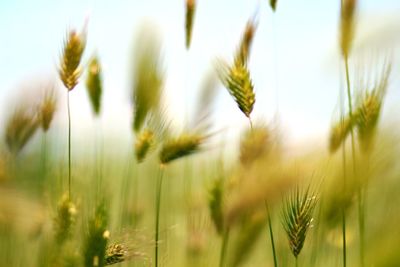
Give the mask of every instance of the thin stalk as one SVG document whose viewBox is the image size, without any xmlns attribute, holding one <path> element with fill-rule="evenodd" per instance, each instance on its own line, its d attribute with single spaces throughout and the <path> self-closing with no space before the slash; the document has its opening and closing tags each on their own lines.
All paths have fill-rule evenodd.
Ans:
<svg viewBox="0 0 400 267">
<path fill-rule="evenodd" d="M 299 258 L 295 257 L 295 267 L 298 267 L 298 259 Z"/>
<path fill-rule="evenodd" d="M 139 183 L 139 178 L 138 176 L 140 172 L 139 170 L 140 166 L 140 164 L 137 164 L 135 170 L 134 168 L 133 183 L 133 200 L 134 218 L 133 225 L 135 229 L 137 226 L 137 222 L 138 206 L 139 208 L 138 201 L 138 195 L 139 189 L 138 191 Z"/>
<path fill-rule="evenodd" d="M 225 257 L 228 243 L 229 239 L 229 228 L 227 228 L 224 232 L 221 248 L 220 255 L 219 267 L 224 267 L 225 265 Z"/>
<path fill-rule="evenodd" d="M 364 221 L 362 200 L 362 191 L 360 188 L 358 191 L 358 220 L 359 224 L 360 246 L 360 266 L 363 267 L 364 265 L 364 226 L 365 222 Z M 346 75 L 347 91 L 349 110 L 350 119 L 353 120 L 352 98 L 351 96 L 350 79 L 348 62 L 348 58 L 346 55 L 344 58 Z M 355 147 L 354 132 L 352 127 L 350 129 L 351 139 L 352 159 L 353 175 L 355 178 L 357 173 L 356 166 L 356 154 Z"/>
<path fill-rule="evenodd" d="M 271 218 L 267 201 L 265 201 L 266 211 L 267 211 L 268 223 L 270 237 L 271 241 L 272 251 L 274 263 L 274 267 L 278 267 L 276 252 L 274 239 L 272 225 Z"/>
<path fill-rule="evenodd" d="M 343 257 L 343 266 L 346 267 L 347 263 L 346 246 L 346 219 L 345 210 L 343 206 L 342 207 L 342 237 Z M 343 182 L 343 193 L 346 194 L 346 175 L 347 177 L 346 170 L 346 158 L 345 143 L 343 143 L 342 148 L 342 154 Z"/>
<path fill-rule="evenodd" d="M 158 267 L 158 256 L 159 236 L 159 228 L 160 210 L 161 198 L 162 188 L 162 184 L 164 169 L 161 165 L 160 169 L 160 173 L 157 180 L 157 184 L 155 200 L 156 211 L 155 224 L 155 266 Z"/>
<path fill-rule="evenodd" d="M 251 131 L 253 130 L 253 125 L 250 115 L 248 118 Z"/>
<path fill-rule="evenodd" d="M 42 153 L 41 157 L 42 173 L 43 178 L 41 179 L 45 180 L 46 178 L 47 173 L 46 172 L 47 151 L 46 136 L 47 134 L 44 132 L 42 136 L 42 142 L 41 147 Z"/>
<path fill-rule="evenodd" d="M 71 199 L 71 121 L 70 106 L 70 102 L 69 91 L 68 89 L 67 97 L 67 101 L 68 119 L 68 185 L 69 199 Z"/>
</svg>

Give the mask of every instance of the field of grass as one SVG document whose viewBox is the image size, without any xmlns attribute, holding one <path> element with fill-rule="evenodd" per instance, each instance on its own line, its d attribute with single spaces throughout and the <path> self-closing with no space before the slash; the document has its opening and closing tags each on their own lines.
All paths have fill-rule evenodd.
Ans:
<svg viewBox="0 0 400 267">
<path fill-rule="evenodd" d="M 253 110 L 258 102 L 250 65 L 252 44 L 257 40 L 258 12 L 240 30 L 240 40 L 230 58 L 216 57 L 214 64 L 202 83 L 192 112 L 184 115 L 186 123 L 185 127 L 177 127 L 169 116 L 169 104 L 165 97 L 167 89 L 162 40 L 154 28 L 144 25 L 138 30 L 131 62 L 131 131 L 118 138 L 108 133 L 107 126 L 100 123 L 103 96 L 105 89 L 101 55 L 88 51 L 86 46 L 91 30 L 87 23 L 81 29 L 69 30 L 60 44 L 56 81 L 31 86 L 34 99 L 22 94 L 4 112 L 3 139 L 0 150 L 0 266 L 49 267 L 80 266 L 88 267 L 112 265 L 129 266 L 217 266 L 221 267 L 254 266 L 328 266 L 393 267 L 400 266 L 400 153 L 398 120 L 381 116 L 388 90 L 396 90 L 390 84 L 396 77 L 392 51 L 373 51 L 375 57 L 359 61 L 352 55 L 358 0 L 342 0 L 338 22 L 339 26 L 338 55 L 344 75 L 338 78 L 339 114 L 335 115 L 328 135 L 292 148 L 286 144 L 285 134 L 278 123 L 252 118 Z M 213 114 L 218 87 L 226 90 L 224 97 L 231 97 L 248 126 L 237 130 L 238 138 L 225 138 L 226 130 L 220 128 Z M 93 120 L 87 140 L 74 136 L 75 114 L 71 109 L 70 96 L 77 90 L 86 90 L 93 113 Z M 190 52 L 198 0 L 185 0 L 185 47 Z M 65 128 L 54 128 L 54 119 L 66 119 Z M 269 4 L 273 12 L 279 12 L 279 2 L 271 0 Z M 66 115 L 55 118 L 55 113 L 60 111 Z M 84 53 L 93 55 L 86 63 Z M 66 110 L 59 109 L 61 102 L 66 103 Z M 179 97 L 185 103 L 185 96 Z"/>
</svg>

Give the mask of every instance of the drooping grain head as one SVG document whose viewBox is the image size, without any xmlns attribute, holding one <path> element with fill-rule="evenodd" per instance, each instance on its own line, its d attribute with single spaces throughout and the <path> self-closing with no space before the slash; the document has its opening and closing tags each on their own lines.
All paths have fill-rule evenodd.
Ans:
<svg viewBox="0 0 400 267">
<path fill-rule="evenodd" d="M 255 160 L 259 159 L 265 155 L 271 148 L 271 138 L 269 130 L 265 127 L 253 127 L 253 129 L 247 131 L 243 137 L 240 144 L 240 161 L 242 165 L 247 166 L 254 162 Z"/>
<path fill-rule="evenodd" d="M 182 134 L 181 136 L 165 141 L 162 146 L 159 156 L 160 163 L 164 165 L 169 163 L 174 160 L 187 156 L 191 155 L 199 151 L 201 145 L 204 140 L 204 137 L 194 134 Z"/>
<path fill-rule="evenodd" d="M 240 64 L 234 64 L 232 67 L 223 62 L 220 62 L 218 69 L 220 78 L 222 82 L 237 104 L 239 108 L 244 114 L 246 117 L 250 117 L 250 115 L 253 109 L 255 101 L 255 96 L 254 89 L 250 75 L 249 69 L 246 65 Z"/>
<path fill-rule="evenodd" d="M 57 211 L 57 215 L 55 219 L 55 237 L 57 244 L 61 246 L 67 239 L 71 236 L 72 228 L 76 220 L 76 216 L 77 210 L 75 204 L 69 199 L 68 194 L 64 194 L 58 204 Z"/>
<path fill-rule="evenodd" d="M 38 117 L 37 110 L 26 106 L 20 106 L 15 109 L 8 118 L 6 122 L 5 131 L 5 140 L 8 148 L 11 152 L 16 154 L 20 152 L 23 148 L 34 135 L 36 131 L 40 126 L 40 122 Z"/>
<path fill-rule="evenodd" d="M 222 236 L 224 229 L 224 184 L 223 179 L 220 178 L 215 180 L 209 192 L 209 199 L 208 204 L 210 212 L 211 218 L 216 228 L 218 234 Z"/>
<path fill-rule="evenodd" d="M 248 62 L 251 45 L 256 27 L 253 21 L 249 21 L 243 34 L 239 48 L 234 57 L 233 63 L 229 64 L 220 60 L 217 64 L 217 71 L 221 81 L 233 98 L 242 112 L 249 118 L 254 106 L 255 98 L 254 87 L 250 76 L 250 72 L 248 68 Z"/>
<path fill-rule="evenodd" d="M 135 52 L 134 65 L 132 93 L 132 98 L 134 109 L 133 128 L 136 133 L 139 132 L 151 113 L 159 109 L 160 99 L 162 95 L 162 89 L 164 82 L 164 74 L 162 69 L 161 48 L 161 44 L 158 36 L 154 34 L 154 29 L 143 28 L 138 35 L 136 41 L 136 48 Z"/>
<path fill-rule="evenodd" d="M 350 118 L 350 116 L 346 116 L 332 126 L 330 133 L 329 142 L 329 150 L 331 154 L 335 153 L 340 146 L 345 142 L 347 137 L 351 131 L 352 127 L 354 127 L 354 119 Z M 354 118 L 354 113 L 353 116 Z"/>
<path fill-rule="evenodd" d="M 348 58 L 351 48 L 354 37 L 354 27 L 355 16 L 357 5 L 357 0 L 341 0 L 341 6 L 340 29 L 340 46 L 342 54 L 345 58 Z"/>
<path fill-rule="evenodd" d="M 86 79 L 86 86 L 90 101 L 95 115 L 99 115 L 100 111 L 101 104 L 102 88 L 102 73 L 101 66 L 99 60 L 97 56 L 94 56 L 90 61 L 88 68 L 87 78 Z"/>
<path fill-rule="evenodd" d="M 39 107 L 39 113 L 41 124 L 41 126 L 44 132 L 47 132 L 53 119 L 55 112 L 57 108 L 57 102 L 58 100 L 56 92 L 54 87 L 47 87 L 45 90 L 43 98 Z"/>
<path fill-rule="evenodd" d="M 277 1 L 278 0 L 270 0 L 269 2 L 271 7 L 274 12 L 276 11 Z"/>
<path fill-rule="evenodd" d="M 194 21 L 195 14 L 196 2 L 195 0 L 186 0 L 186 19 L 185 23 L 186 39 L 186 48 L 189 49 L 191 44 L 192 34 L 193 25 Z"/>
<path fill-rule="evenodd" d="M 107 209 L 103 203 L 98 205 L 95 211 L 94 217 L 89 221 L 89 227 L 87 235 L 85 240 L 85 244 L 83 249 L 84 267 L 101 267 L 106 265 L 106 252 L 107 244 L 110 234 L 107 229 L 108 223 L 108 214 Z"/>
<path fill-rule="evenodd" d="M 313 212 L 315 208 L 317 201 L 316 196 L 311 192 L 309 187 L 303 192 L 301 192 L 298 186 L 291 195 L 285 201 L 282 213 L 282 221 L 289 243 L 290 248 L 293 254 L 296 258 L 300 253 L 302 249 L 309 229 L 313 220 Z"/>
<path fill-rule="evenodd" d="M 384 66 L 383 70 L 378 80 L 371 91 L 367 91 L 362 95 L 361 100 L 356 110 L 356 120 L 358 135 L 360 146 L 363 152 L 366 152 L 370 151 L 373 145 L 379 119 L 382 107 L 384 97 L 386 93 L 388 85 L 388 81 L 390 74 L 391 68 L 391 64 Z"/>
<path fill-rule="evenodd" d="M 70 91 L 74 89 L 77 84 L 82 72 L 82 68 L 80 65 L 82 57 L 86 44 L 86 32 L 78 33 L 74 30 L 69 32 L 65 41 L 59 69 L 59 75 L 61 80 L 66 88 Z"/>
<path fill-rule="evenodd" d="M 154 134 L 151 130 L 147 129 L 144 129 L 138 136 L 137 134 L 135 145 L 135 152 L 136 158 L 139 163 L 143 161 L 147 155 L 154 144 L 155 140 L 154 139 Z"/>
</svg>

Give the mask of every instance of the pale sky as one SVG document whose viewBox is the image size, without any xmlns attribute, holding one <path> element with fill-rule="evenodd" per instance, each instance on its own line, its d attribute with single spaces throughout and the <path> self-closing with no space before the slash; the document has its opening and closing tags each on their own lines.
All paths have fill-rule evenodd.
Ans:
<svg viewBox="0 0 400 267">
<path fill-rule="evenodd" d="M 111 136 L 130 135 L 131 110 L 128 93 L 130 82 L 129 71 L 135 33 L 142 23 L 152 23 L 158 27 L 163 40 L 165 57 L 167 104 L 176 124 L 182 124 L 185 110 L 193 106 L 201 80 L 217 57 L 230 58 L 234 52 L 246 23 L 258 10 L 259 26 L 254 40 L 250 63 L 250 68 L 256 91 L 256 102 L 253 116 L 254 120 L 262 118 L 268 123 L 273 119 L 279 104 L 279 118 L 288 140 L 299 142 L 326 135 L 332 121 L 337 113 L 340 83 L 340 63 L 337 43 L 340 0 L 279 0 L 276 14 L 271 13 L 267 0 L 198 0 L 191 49 L 187 52 L 184 45 L 184 0 L 23 0 L 0 0 L 0 104 L 2 109 L 0 123 L 4 122 L 4 113 L 10 106 L 9 99 L 19 89 L 47 76 L 55 76 L 60 53 L 67 29 L 83 27 L 85 19 L 89 18 L 88 43 L 84 58 L 85 63 L 94 52 L 98 54 L 103 65 L 104 87 L 102 114 L 102 125 Z M 393 75 L 384 116 L 399 112 L 400 94 L 399 90 L 400 0 L 360 0 L 359 17 L 356 45 L 365 57 L 391 53 L 394 57 Z M 75 138 L 81 137 L 93 130 L 91 109 L 83 83 L 70 94 Z M 228 132 L 237 132 L 238 126 L 247 125 L 247 121 L 222 85 L 215 108 L 217 129 L 229 128 Z M 61 130 L 66 124 L 66 114 L 63 106 L 59 111 L 56 124 Z M 66 92 L 60 88 L 60 95 L 65 96 Z"/>
</svg>

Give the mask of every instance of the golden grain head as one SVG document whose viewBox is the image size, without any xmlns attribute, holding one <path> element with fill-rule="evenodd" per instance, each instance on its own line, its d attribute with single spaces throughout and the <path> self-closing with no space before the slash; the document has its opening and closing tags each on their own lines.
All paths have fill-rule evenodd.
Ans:
<svg viewBox="0 0 400 267">
<path fill-rule="evenodd" d="M 205 138 L 201 136 L 194 134 L 182 134 L 181 136 L 165 141 L 163 144 L 159 155 L 159 159 L 161 164 L 167 164 L 174 160 L 193 154 L 199 151 L 201 145 Z"/>
<path fill-rule="evenodd" d="M 99 115 L 100 111 L 101 104 L 102 88 L 102 79 L 101 66 L 99 60 L 97 56 L 94 56 L 90 61 L 88 68 L 88 71 L 86 81 L 86 86 L 90 101 L 92 105 L 93 110 L 96 115 Z"/>
<path fill-rule="evenodd" d="M 155 137 L 154 134 L 151 130 L 147 129 L 145 129 L 137 136 L 135 144 L 135 152 L 136 158 L 138 162 L 142 162 L 144 160 L 154 144 L 155 140 L 154 141 Z"/>
<path fill-rule="evenodd" d="M 382 72 L 371 91 L 365 90 L 361 97 L 354 116 L 356 120 L 357 132 L 358 130 L 358 136 L 361 148 L 364 152 L 368 152 L 372 147 L 382 107 L 384 97 L 385 97 L 388 85 L 388 80 L 390 75 L 391 69 L 391 64 L 383 66 Z"/>
<path fill-rule="evenodd" d="M 246 65 L 242 64 L 235 64 L 232 66 L 227 65 L 225 62 L 221 62 L 218 69 L 220 78 L 222 82 L 237 104 L 240 110 L 244 113 L 246 117 L 250 117 L 252 111 L 255 103 L 255 96 L 254 89 L 250 75 L 249 69 Z"/>
<path fill-rule="evenodd" d="M 343 118 L 335 124 L 332 127 L 330 132 L 329 143 L 329 149 L 330 153 L 335 153 L 340 146 L 345 142 L 347 137 L 351 131 L 352 127 L 354 127 L 354 119 L 353 120 L 350 116 L 346 116 L 348 117 Z M 354 113 L 353 116 L 354 117 Z"/>
<path fill-rule="evenodd" d="M 354 25 L 355 15 L 357 4 L 357 0 L 341 0 L 341 6 L 340 29 L 340 44 L 341 52 L 346 59 L 349 55 L 351 48 L 354 36 Z"/>
<path fill-rule="evenodd" d="M 69 91 L 73 90 L 78 83 L 78 80 L 81 75 L 82 71 L 80 64 L 82 57 L 86 44 L 86 32 L 78 33 L 74 30 L 69 32 L 65 41 L 62 55 L 59 70 L 59 74 L 60 78 L 64 85 Z"/>
<path fill-rule="evenodd" d="M 6 143 L 10 152 L 15 153 L 20 152 L 23 148 L 33 136 L 40 125 L 40 121 L 38 117 L 37 110 L 31 108 L 27 106 L 22 106 L 15 109 L 11 114 L 6 123 L 5 138 Z"/>
<path fill-rule="evenodd" d="M 308 230 L 312 224 L 313 218 L 313 212 L 317 203 L 317 199 L 314 193 L 308 188 L 303 192 L 301 192 L 298 186 L 294 191 L 286 200 L 283 208 L 282 217 L 283 225 L 287 235 L 291 251 L 296 258 L 299 255 L 304 245 Z"/>
<path fill-rule="evenodd" d="M 41 125 L 42 129 L 46 132 L 49 128 L 54 116 L 55 112 L 57 108 L 57 95 L 54 87 L 47 87 L 44 93 L 44 95 L 41 103 L 39 107 L 39 114 L 41 121 Z"/>
<path fill-rule="evenodd" d="M 186 20 L 185 24 L 186 38 L 186 48 L 189 49 L 191 44 L 192 34 L 193 25 L 194 21 L 195 10 L 196 4 L 195 0 L 186 0 Z"/>
</svg>

